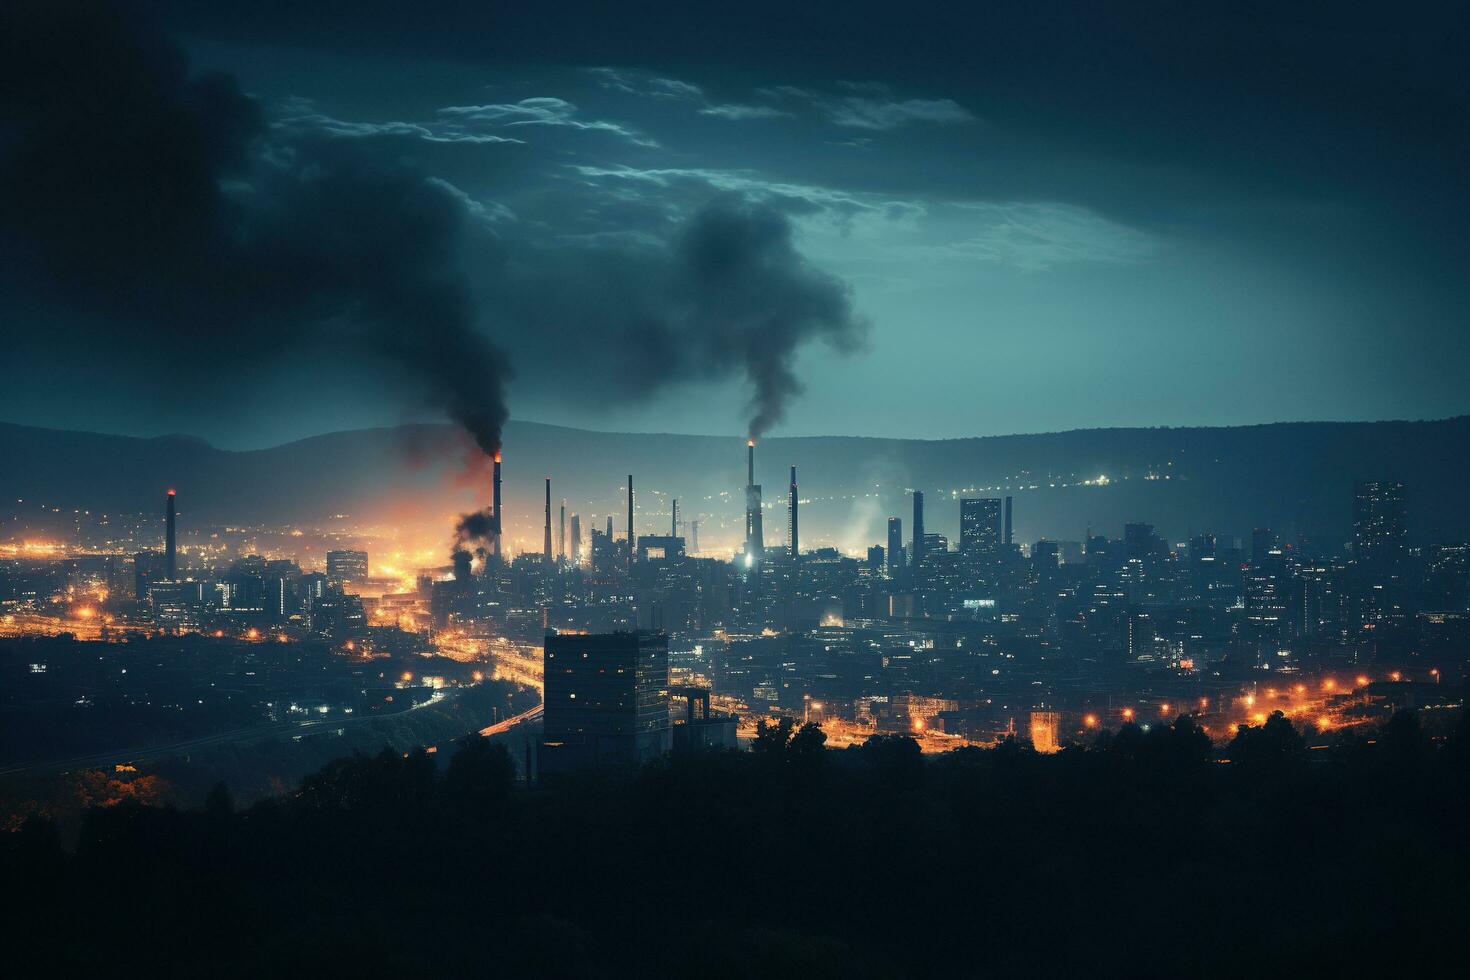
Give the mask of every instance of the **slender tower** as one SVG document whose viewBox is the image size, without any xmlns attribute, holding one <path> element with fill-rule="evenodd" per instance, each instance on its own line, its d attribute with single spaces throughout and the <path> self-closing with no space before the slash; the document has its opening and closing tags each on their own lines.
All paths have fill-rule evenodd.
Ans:
<svg viewBox="0 0 1470 980">
<path fill-rule="evenodd" d="M 761 501 L 761 486 L 754 481 L 754 455 L 755 439 L 750 439 L 747 444 L 748 448 L 748 481 L 746 489 L 747 512 L 746 517 L 746 535 L 745 552 L 747 565 L 752 566 L 764 556 Z"/>
<path fill-rule="evenodd" d="M 636 545 L 634 533 L 634 492 L 633 475 L 629 473 L 627 488 L 627 525 L 628 547 L 628 570 L 631 575 Z"/>
<path fill-rule="evenodd" d="M 564 563 L 566 559 L 566 499 L 562 498 L 559 509 L 558 528 L 558 540 L 557 557 L 560 562 Z"/>
<path fill-rule="evenodd" d="M 913 503 L 912 552 L 911 563 L 917 570 L 924 556 L 925 541 L 924 520 L 924 499 L 922 491 L 916 490 L 913 493 Z"/>
<path fill-rule="evenodd" d="M 1004 529 L 1003 534 L 1004 544 L 1008 549 L 1012 544 L 1012 496 L 1008 495 L 1004 499 Z"/>
<path fill-rule="evenodd" d="M 690 552 L 694 554 L 699 554 L 699 548 L 698 535 L 700 522 L 697 519 L 691 522 L 691 535 Z"/>
<path fill-rule="evenodd" d="M 678 498 L 672 498 L 671 529 L 671 537 L 677 537 L 679 524 L 678 503 Z"/>
<path fill-rule="evenodd" d="M 553 560 L 552 545 L 551 490 L 551 481 L 549 475 L 545 480 L 545 497 L 543 559 L 545 564 L 551 564 Z"/>
<path fill-rule="evenodd" d="M 788 532 L 791 556 L 794 561 L 799 555 L 798 516 L 798 488 L 796 468 L 793 464 L 790 469 Z"/>
<path fill-rule="evenodd" d="M 177 581 L 176 517 L 175 489 L 168 489 L 166 497 L 166 529 L 165 558 L 165 576 L 168 581 Z"/>
<path fill-rule="evenodd" d="M 501 454 L 498 450 L 493 456 L 493 494 L 492 498 L 493 520 L 493 554 L 496 559 L 501 558 L 501 544 L 503 524 L 502 518 L 501 469 Z"/>
<path fill-rule="evenodd" d="M 574 512 L 571 516 L 571 548 L 572 564 L 580 566 L 582 558 L 580 516 Z"/>
</svg>

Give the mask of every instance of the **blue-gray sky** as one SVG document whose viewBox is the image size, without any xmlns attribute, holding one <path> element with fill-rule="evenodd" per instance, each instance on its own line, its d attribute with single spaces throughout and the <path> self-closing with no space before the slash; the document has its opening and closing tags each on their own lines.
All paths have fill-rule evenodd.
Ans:
<svg viewBox="0 0 1470 980">
<path fill-rule="evenodd" d="M 244 164 L 200 166 L 227 209 L 304 208 L 310 217 L 269 225 L 314 241 L 244 286 L 291 296 L 277 305 L 220 293 L 219 273 L 185 280 L 188 309 L 149 305 L 181 288 L 170 280 L 142 300 L 115 287 L 136 272 L 109 270 L 101 301 L 71 305 L 70 250 L 37 273 L 27 265 L 36 219 L 6 221 L 24 274 L 0 278 L 13 383 L 0 392 L 0 419 L 128 432 L 190 431 L 226 445 L 261 445 L 315 432 L 444 414 L 447 397 L 428 391 L 448 361 L 474 385 L 455 348 L 348 350 L 359 334 L 294 329 L 301 317 L 352 317 L 365 307 L 402 330 L 403 309 L 453 277 L 467 329 L 509 364 L 506 405 L 514 416 L 603 429 L 743 433 L 758 385 L 779 414 L 769 432 L 945 437 L 1115 425 L 1234 424 L 1277 420 L 1441 417 L 1470 411 L 1467 311 L 1467 27 L 1453 4 L 1029 3 L 982 5 L 852 3 L 705 5 L 567 3 L 517 11 L 464 3 L 146 4 L 125 14 L 188 53 L 188 79 L 223 71 L 260 115 Z M 358 265 L 386 262 L 400 237 L 434 262 L 388 291 L 329 268 L 333 290 L 306 287 L 334 239 L 322 230 L 351 208 L 346 238 L 383 234 Z M 280 191 L 349 159 L 351 169 L 395 167 L 392 189 L 356 187 L 323 205 Z M 403 234 L 373 223 L 402 190 L 435 214 Z M 164 378 L 138 377 L 148 344 L 189 347 L 196 327 L 205 338 L 190 358 L 162 358 Z M 700 273 L 734 249 L 737 277 Z M 426 372 L 401 372 L 385 360 L 423 358 Z M 106 180 L 80 163 L 80 182 Z M 155 328 L 161 314 L 188 325 Z"/>
</svg>

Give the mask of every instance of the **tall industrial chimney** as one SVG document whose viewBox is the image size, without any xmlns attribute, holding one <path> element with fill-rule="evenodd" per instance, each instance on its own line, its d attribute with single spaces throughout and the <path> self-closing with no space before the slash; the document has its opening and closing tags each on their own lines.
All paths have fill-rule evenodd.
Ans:
<svg viewBox="0 0 1470 980">
<path fill-rule="evenodd" d="M 166 535 L 165 552 L 166 578 L 170 581 L 177 581 L 176 520 L 175 490 L 169 489 L 166 496 Z"/>
<path fill-rule="evenodd" d="M 634 492 L 633 475 L 629 473 L 627 488 L 627 525 L 628 547 L 628 570 L 631 575 L 636 545 L 634 530 Z"/>
<path fill-rule="evenodd" d="M 678 537 L 679 518 L 678 511 L 678 499 L 673 497 L 671 511 L 671 537 Z"/>
<path fill-rule="evenodd" d="M 1008 494 L 1004 499 L 1004 544 L 1008 549 L 1012 544 L 1012 497 Z"/>
<path fill-rule="evenodd" d="M 581 537 L 580 516 L 574 512 L 571 517 L 571 548 L 572 564 L 580 566 L 582 560 Z"/>
<path fill-rule="evenodd" d="M 503 525 L 502 513 L 501 474 L 501 453 L 497 451 L 493 458 L 493 495 L 492 499 L 493 519 L 493 554 L 498 560 L 501 556 L 501 544 Z"/>
<path fill-rule="evenodd" d="M 789 508 L 789 522 L 788 533 L 791 557 L 794 561 L 799 555 L 798 520 L 798 487 L 796 471 L 796 466 L 792 465 L 790 469 Z"/>
<path fill-rule="evenodd" d="M 747 566 L 752 566 L 764 557 L 761 494 L 761 486 L 754 481 L 754 450 L 755 442 L 752 438 L 748 443 L 748 483 L 746 489 L 746 500 L 747 504 L 745 553 Z"/>
<path fill-rule="evenodd" d="M 559 561 L 564 563 L 566 559 L 566 499 L 562 498 L 559 509 L 558 528 L 558 540 L 557 557 Z"/>
<path fill-rule="evenodd" d="M 551 497 L 551 481 L 549 475 L 545 480 L 544 540 L 543 549 L 544 563 L 549 565 L 553 562 L 552 544 Z"/>
</svg>

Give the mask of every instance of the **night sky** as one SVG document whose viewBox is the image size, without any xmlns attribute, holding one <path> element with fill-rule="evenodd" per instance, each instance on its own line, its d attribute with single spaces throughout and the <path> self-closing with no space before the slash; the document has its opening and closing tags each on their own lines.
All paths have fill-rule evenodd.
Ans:
<svg viewBox="0 0 1470 980">
<path fill-rule="evenodd" d="M 791 3 L 506 4 L 334 2 L 222 4 L 11 3 L 0 17 L 0 421 L 144 434 L 187 431 L 225 446 L 258 446 L 337 429 L 450 416 L 490 445 L 504 415 L 603 430 L 948 437 L 1116 425 L 1225 425 L 1279 420 L 1443 417 L 1469 411 L 1470 75 L 1464 70 L 1469 22 L 1457 4 Z"/>
</svg>

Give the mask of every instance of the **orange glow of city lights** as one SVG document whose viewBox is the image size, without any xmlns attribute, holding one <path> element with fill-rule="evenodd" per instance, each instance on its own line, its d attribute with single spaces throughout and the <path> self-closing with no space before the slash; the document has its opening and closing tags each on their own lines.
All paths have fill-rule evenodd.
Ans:
<svg viewBox="0 0 1470 980">
<path fill-rule="evenodd" d="M 1126 720 L 1132 720 L 1134 716 L 1134 710 L 1131 708 L 1124 708 L 1122 712 L 1122 717 Z"/>
<path fill-rule="evenodd" d="M 84 606 L 75 610 L 75 614 L 78 618 L 85 619 L 89 619 L 95 617 L 95 610 L 91 607 Z"/>
<path fill-rule="evenodd" d="M 413 680 L 413 675 L 411 672 L 405 671 L 401 678 L 403 682 L 409 682 Z"/>
<path fill-rule="evenodd" d="M 1396 682 L 1400 681 L 1402 676 L 1399 671 L 1391 672 L 1390 677 L 1392 681 Z"/>
<path fill-rule="evenodd" d="M 1355 680 L 1358 687 L 1365 687 L 1370 683 L 1370 679 L 1365 675 L 1358 675 Z"/>
<path fill-rule="evenodd" d="M 1327 678 L 1323 683 L 1324 690 L 1331 691 L 1335 689 L 1336 683 L 1333 678 Z"/>
<path fill-rule="evenodd" d="M 919 732 L 924 731 L 925 727 L 923 719 L 914 719 L 913 726 L 914 731 Z M 753 440 L 751 444 L 753 445 Z"/>
<path fill-rule="evenodd" d="M 346 650 L 351 651 L 355 650 L 355 642 L 351 640 L 347 640 L 344 645 Z"/>
<path fill-rule="evenodd" d="M 1298 683 L 1294 689 L 1296 693 L 1300 695 L 1306 691 L 1306 687 L 1305 684 Z"/>
<path fill-rule="evenodd" d="M 1253 707 L 1255 704 L 1255 696 L 1252 694 L 1246 696 L 1245 703 L 1247 707 Z"/>
<path fill-rule="evenodd" d="M 1262 712 L 1258 712 L 1252 715 L 1253 720 L 1258 724 L 1264 724 L 1267 716 Z"/>
<path fill-rule="evenodd" d="M 1170 711 L 1170 703 L 1163 703 L 1161 706 L 1161 714 L 1167 716 Z"/>
<path fill-rule="evenodd" d="M 213 635 L 217 638 L 221 638 L 225 635 L 222 630 L 216 630 Z"/>
<path fill-rule="evenodd" d="M 1318 720 L 1318 729 L 1325 730 L 1331 727 L 1331 720 L 1326 716 L 1321 716 Z"/>
<path fill-rule="evenodd" d="M 1092 714 L 1088 714 L 1083 719 L 1085 727 L 1090 728 L 1096 727 L 1098 720 L 1096 716 Z"/>
<path fill-rule="evenodd" d="M 252 628 L 247 631 L 246 638 L 250 640 L 256 640 L 260 638 L 260 634 L 259 630 L 255 628 Z"/>
<path fill-rule="evenodd" d="M 1205 709 L 1208 707 L 1209 699 L 1206 697 L 1202 697 L 1200 700 L 1200 708 Z"/>
<path fill-rule="evenodd" d="M 483 681 L 484 677 L 483 672 L 477 670 L 472 673 L 472 678 L 474 682 L 478 683 Z"/>
</svg>

